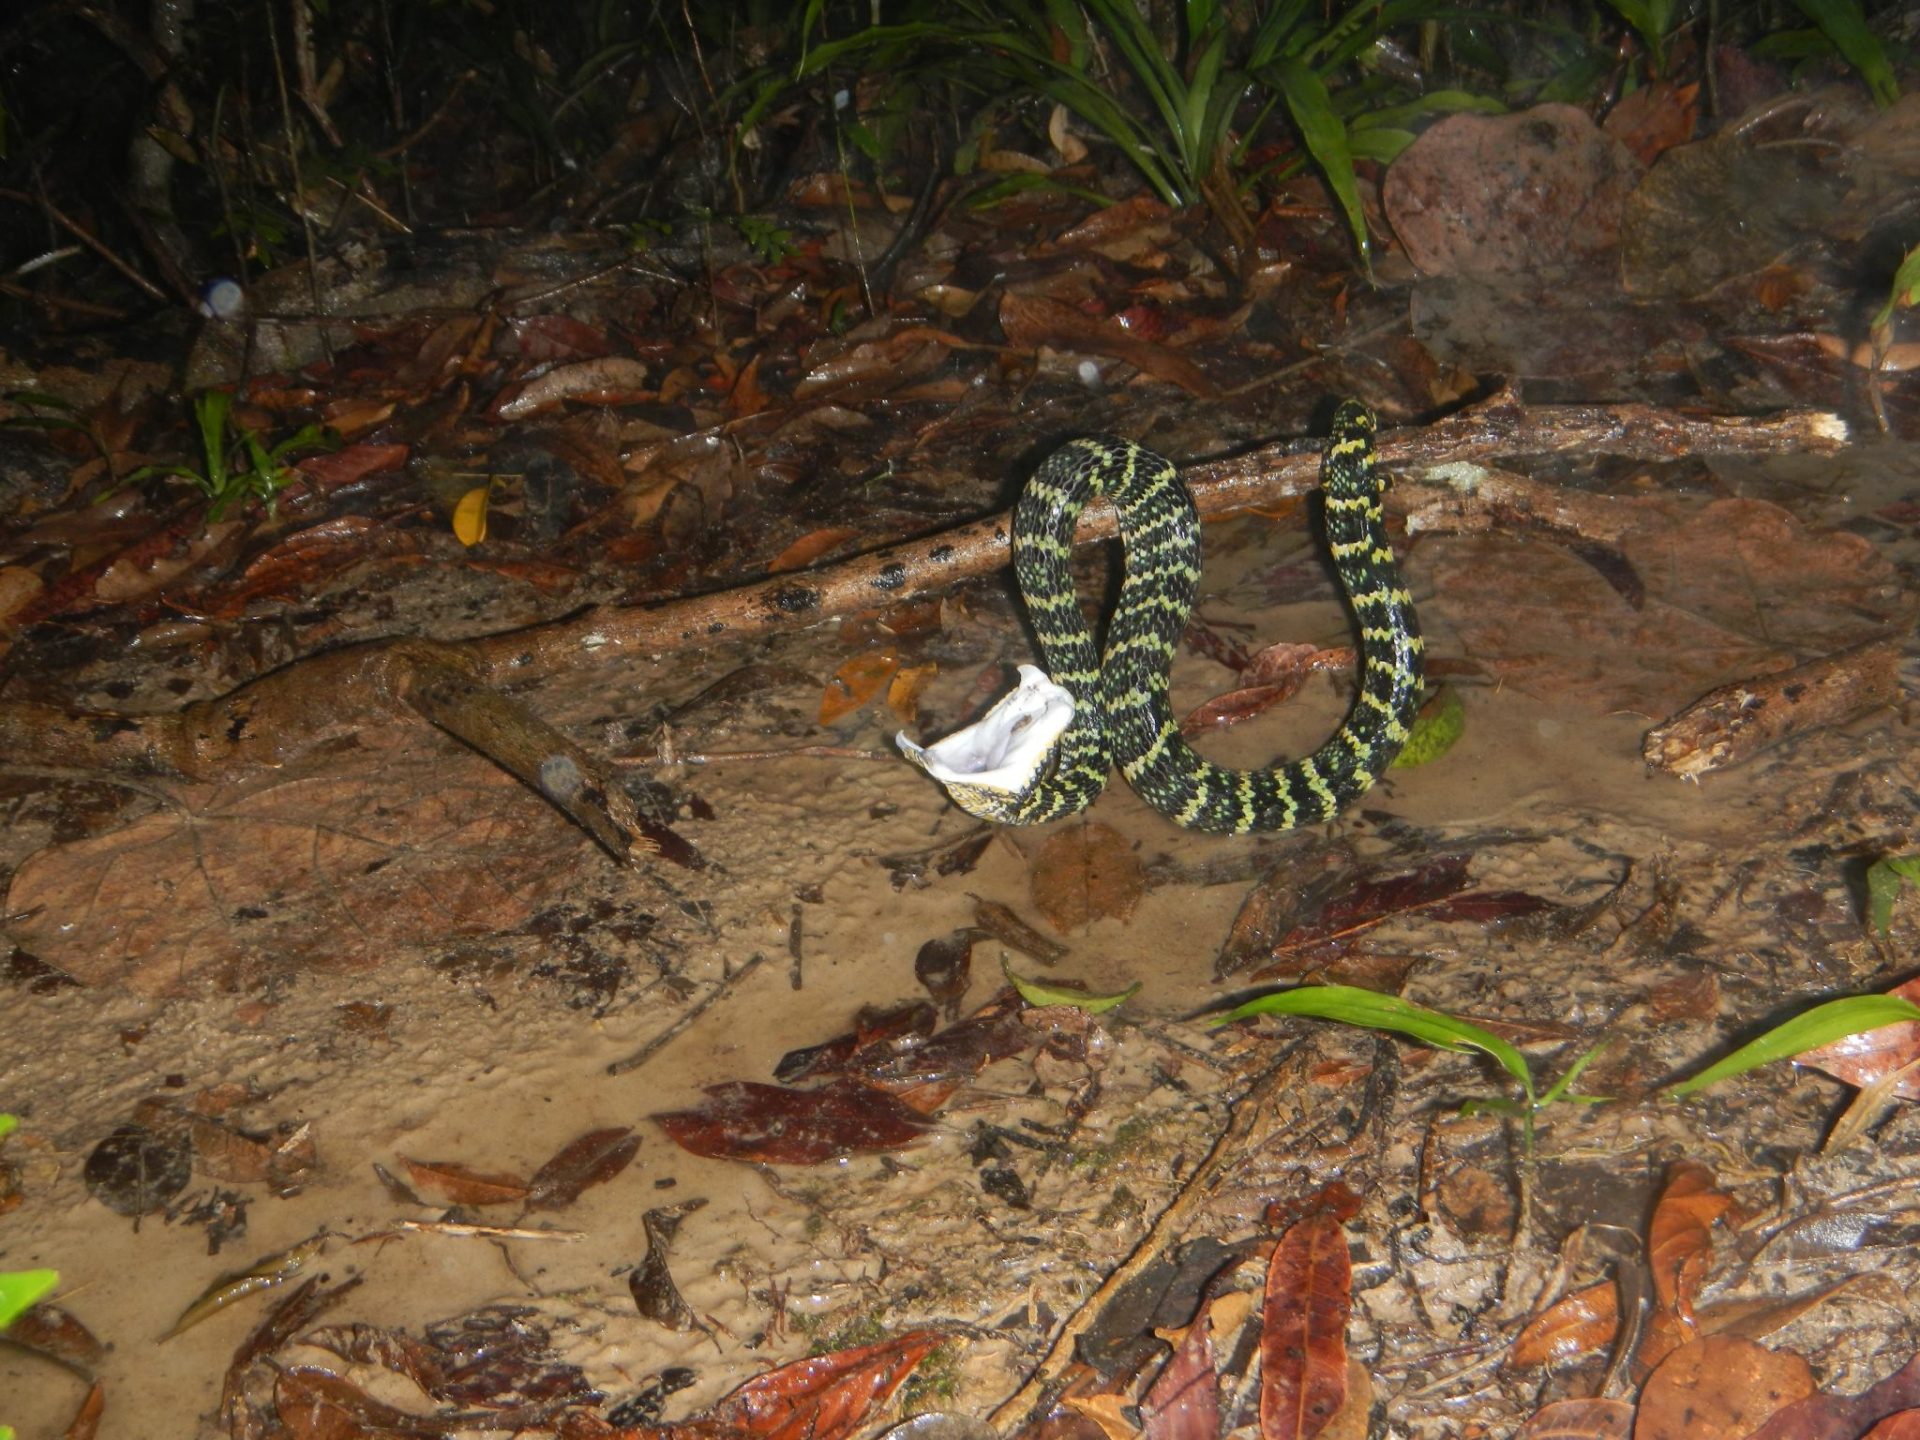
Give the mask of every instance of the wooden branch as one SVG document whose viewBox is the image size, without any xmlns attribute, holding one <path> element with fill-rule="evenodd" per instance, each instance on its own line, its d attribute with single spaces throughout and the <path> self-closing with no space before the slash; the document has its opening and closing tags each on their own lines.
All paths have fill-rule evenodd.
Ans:
<svg viewBox="0 0 1920 1440">
<path fill-rule="evenodd" d="M 1844 723 L 1897 702 L 1901 692 L 1899 673 L 1903 645 L 1898 639 L 1873 641 L 1784 671 L 1750 678 L 1712 690 L 1646 733 L 1642 755 L 1650 769 L 1660 769 L 1694 782 L 1704 773 L 1741 763 L 1791 736 Z"/>
<path fill-rule="evenodd" d="M 568 621 L 472 642 L 472 652 L 495 678 L 535 676 L 595 660 L 661 654 L 813 624 L 939 592 L 960 580 L 990 573 L 1010 563 L 1010 512 L 824 566 L 703 595 L 626 608 L 597 610 Z M 1379 455 L 1388 468 L 1417 472 L 1499 456 L 1592 453 L 1656 460 L 1691 454 L 1829 453 L 1846 444 L 1848 428 L 1832 413 L 1800 411 L 1759 418 L 1690 416 L 1642 405 L 1527 407 L 1507 390 L 1488 401 L 1423 429 L 1388 432 L 1379 439 Z M 1289 442 L 1186 468 L 1184 474 L 1203 517 L 1279 502 L 1309 493 L 1318 481 L 1319 442 Z M 1118 532 L 1112 508 L 1103 499 L 1088 507 L 1075 538 L 1078 546 L 1110 538 Z M 1447 484 L 1443 493 L 1469 492 L 1488 475 L 1476 469 Z"/>
</svg>

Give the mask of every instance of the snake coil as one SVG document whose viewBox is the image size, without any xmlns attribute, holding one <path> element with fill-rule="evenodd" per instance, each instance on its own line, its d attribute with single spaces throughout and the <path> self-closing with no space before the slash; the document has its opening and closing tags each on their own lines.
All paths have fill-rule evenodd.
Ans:
<svg viewBox="0 0 1920 1440">
<path fill-rule="evenodd" d="M 1416 615 L 1386 534 L 1381 498 L 1387 480 L 1374 459 L 1375 418 L 1365 404 L 1347 399 L 1337 409 L 1321 466 L 1325 547 L 1360 627 L 1362 663 L 1359 695 L 1341 727 L 1317 751 L 1289 763 L 1252 771 L 1229 770 L 1203 759 L 1182 740 L 1168 699 L 1169 670 L 1196 599 L 1200 570 L 1200 527 L 1192 497 L 1169 461 L 1131 442 L 1106 436 L 1073 440 L 1049 456 L 1025 487 L 1014 514 L 1012 547 L 1017 580 L 1048 672 L 1022 665 L 1020 686 L 974 725 L 928 748 L 898 736 L 903 753 L 943 784 L 956 804 L 981 818 L 1008 824 L 1033 824 L 1080 811 L 1098 796 L 1114 763 L 1141 797 L 1181 826 L 1218 833 L 1273 831 L 1324 821 L 1369 789 L 1405 744 L 1423 682 L 1422 647 Z M 1102 656 L 1080 610 L 1068 562 L 1077 517 L 1096 492 L 1111 496 L 1126 547 L 1123 579 Z"/>
</svg>

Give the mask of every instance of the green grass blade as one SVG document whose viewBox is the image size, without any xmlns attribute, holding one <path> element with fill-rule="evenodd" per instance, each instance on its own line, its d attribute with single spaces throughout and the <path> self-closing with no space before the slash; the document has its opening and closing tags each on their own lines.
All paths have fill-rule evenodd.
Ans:
<svg viewBox="0 0 1920 1440">
<path fill-rule="evenodd" d="M 1884 109 L 1891 106 L 1900 98 L 1900 90 L 1892 67 L 1878 39 L 1867 26 L 1861 7 L 1853 0 L 1795 0 L 1797 7 L 1815 24 L 1853 68 L 1860 73 L 1877 105 Z"/>
<path fill-rule="evenodd" d="M 1347 219 L 1361 261 L 1370 273 L 1370 247 L 1345 126 L 1334 111 L 1325 83 L 1315 71 L 1299 60 L 1285 59 L 1273 67 L 1291 115 L 1305 143 Z"/>
<path fill-rule="evenodd" d="M 1920 305 L 1920 246 L 1916 246 L 1905 257 L 1896 274 L 1887 303 L 1874 317 L 1873 328 L 1880 329 L 1890 324 L 1895 309 Z"/>
<path fill-rule="evenodd" d="M 1331 984 L 1302 986 L 1254 998 L 1214 1022 L 1221 1025 L 1259 1014 L 1287 1014 L 1334 1020 L 1348 1024 L 1404 1034 L 1440 1048 L 1455 1051 L 1477 1050 L 1490 1056 L 1520 1085 L 1531 1103 L 1533 1096 L 1531 1073 L 1525 1059 L 1514 1046 L 1483 1028 L 1395 996 L 1344 985 Z"/>
<path fill-rule="evenodd" d="M 1089 1014 L 1098 1014 L 1114 1008 L 1131 998 L 1143 988 L 1143 982 L 1137 981 L 1122 991 L 1102 994 L 1050 984 L 1021 976 L 1013 969 L 1009 960 L 1003 954 L 1002 967 L 1004 976 L 1014 987 L 1026 1004 L 1038 1008 L 1062 1006 L 1080 1009 Z"/>
<path fill-rule="evenodd" d="M 1305 6 L 1305 0 L 1281 0 L 1281 3 L 1269 3 L 1249 45 L 1245 62 L 1248 69 L 1258 71 L 1287 53 L 1289 42 L 1299 39 L 1294 33 Z"/>
<path fill-rule="evenodd" d="M 210 495 L 221 493 L 226 487 L 228 479 L 226 452 L 226 427 L 232 404 L 232 394 L 223 390 L 214 389 L 203 392 L 194 399 L 193 406 L 202 444 L 205 467 L 204 478 Z"/>
<path fill-rule="evenodd" d="M 26 1271 L 0 1272 L 0 1330 L 4 1330 L 20 1315 L 58 1285 L 59 1273 L 51 1269 L 35 1269 Z"/>
<path fill-rule="evenodd" d="M 1819 1005 L 1768 1031 L 1696 1075 L 1666 1088 L 1665 1093 L 1674 1099 L 1683 1098 L 1707 1086 L 1771 1062 L 1790 1058 L 1812 1048 L 1893 1024 L 1920 1020 L 1920 1007 L 1898 997 L 1883 994 L 1842 998 Z"/>
<path fill-rule="evenodd" d="M 1159 41 L 1129 0 L 1086 0 L 1086 7 L 1103 34 L 1112 42 L 1148 95 L 1175 143 L 1175 150 L 1184 155 L 1184 106 L 1187 89 L 1184 80 L 1160 48 Z"/>
<path fill-rule="evenodd" d="M 1920 885 L 1920 855 L 1882 857 L 1868 869 L 1867 879 L 1870 925 L 1883 938 L 1889 936 L 1893 907 L 1903 882 Z"/>
</svg>

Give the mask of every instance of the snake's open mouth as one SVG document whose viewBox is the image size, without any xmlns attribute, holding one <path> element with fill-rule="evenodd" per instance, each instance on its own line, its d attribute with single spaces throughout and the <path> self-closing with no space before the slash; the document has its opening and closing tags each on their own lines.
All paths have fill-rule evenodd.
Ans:
<svg viewBox="0 0 1920 1440">
<path fill-rule="evenodd" d="M 903 754 L 943 785 L 955 783 L 1017 795 L 1027 791 L 1074 717 L 1073 697 L 1035 666 L 1020 665 L 1020 683 L 977 722 L 928 747 L 919 746 L 902 731 L 895 739 Z"/>
</svg>

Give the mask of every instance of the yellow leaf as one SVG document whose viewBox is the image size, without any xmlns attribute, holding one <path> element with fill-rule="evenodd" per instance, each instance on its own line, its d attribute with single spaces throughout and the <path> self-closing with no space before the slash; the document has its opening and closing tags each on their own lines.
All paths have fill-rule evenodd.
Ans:
<svg viewBox="0 0 1920 1440">
<path fill-rule="evenodd" d="M 1466 713 L 1458 694 L 1452 687 L 1444 687 L 1423 705 L 1413 723 L 1410 737 L 1390 768 L 1403 769 L 1430 763 L 1446 753 L 1464 732 Z"/>
<path fill-rule="evenodd" d="M 892 676 L 899 666 L 898 657 L 892 649 L 859 654 L 845 662 L 825 686 L 817 722 L 823 726 L 831 725 L 865 705 Z"/>
<path fill-rule="evenodd" d="M 925 687 L 938 674 L 938 666 L 935 662 L 921 665 L 902 667 L 893 677 L 888 686 L 887 702 L 889 709 L 902 724 L 911 725 L 917 720 L 918 700 Z"/>
<path fill-rule="evenodd" d="M 487 514 L 490 496 L 490 485 L 481 485 L 466 492 L 457 503 L 452 520 L 452 527 L 457 539 L 465 546 L 471 547 L 484 540 L 487 532 Z"/>
</svg>

